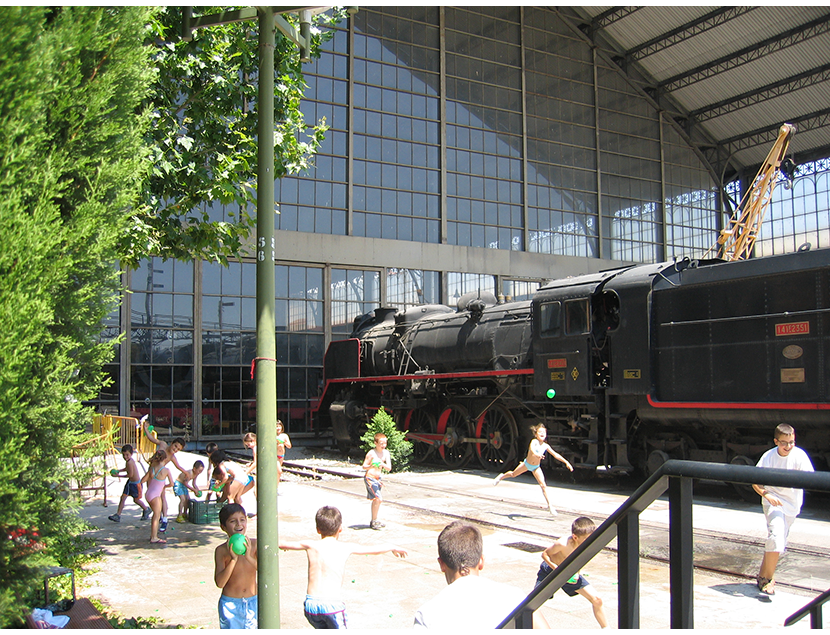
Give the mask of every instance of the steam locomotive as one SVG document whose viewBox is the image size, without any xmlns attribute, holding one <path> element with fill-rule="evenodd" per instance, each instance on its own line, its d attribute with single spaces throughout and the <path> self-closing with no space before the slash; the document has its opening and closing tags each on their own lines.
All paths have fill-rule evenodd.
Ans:
<svg viewBox="0 0 830 635">
<path fill-rule="evenodd" d="M 801 250 L 795 253 L 733 262 L 689 259 L 630 266 L 552 281 L 539 289 L 530 301 L 498 304 L 492 294 L 474 293 L 461 298 L 456 309 L 438 304 L 406 309 L 379 308 L 356 319 L 351 338 L 330 343 L 324 360 L 324 389 L 315 414 L 318 428 L 330 427 L 341 450 L 354 446 L 375 410 L 384 406 L 413 443 L 415 461 L 438 461 L 457 469 L 475 457 L 484 468 L 496 471 L 512 468 L 525 454 L 532 424 L 545 423 L 549 443 L 578 469 L 651 473 L 670 458 L 751 464 L 771 445 L 774 426 L 784 421 L 796 427 L 798 444 L 809 453 L 817 469 L 827 469 L 830 444 L 830 250 Z"/>
</svg>

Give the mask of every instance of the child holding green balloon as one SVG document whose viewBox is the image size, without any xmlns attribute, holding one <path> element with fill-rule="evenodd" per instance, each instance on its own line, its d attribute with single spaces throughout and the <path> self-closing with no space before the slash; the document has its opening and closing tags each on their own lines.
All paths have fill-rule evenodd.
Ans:
<svg viewBox="0 0 830 635">
<path fill-rule="evenodd" d="M 219 511 L 219 521 L 222 529 L 228 536 L 228 540 L 215 548 L 215 585 L 223 590 L 218 605 L 220 629 L 256 629 L 258 621 L 257 586 L 257 540 L 246 536 L 248 520 L 245 510 L 240 504 L 230 503 Z"/>
<path fill-rule="evenodd" d="M 108 519 L 114 522 L 120 522 L 122 512 L 127 499 L 131 497 L 142 510 L 141 520 L 148 520 L 150 511 L 146 504 L 142 500 L 142 496 L 141 479 L 138 468 L 133 457 L 134 450 L 132 445 L 126 444 L 122 447 L 121 452 L 125 462 L 124 468 L 111 470 L 111 476 L 118 477 L 122 472 L 126 475 L 127 479 L 119 504 L 116 514 L 108 516 Z"/>
<path fill-rule="evenodd" d="M 592 534 L 596 527 L 594 523 L 590 518 L 582 516 L 574 520 L 571 528 L 572 534 L 566 537 L 562 536 L 542 553 L 543 560 L 537 575 L 536 587 L 542 583 L 549 574 Z M 603 607 L 603 601 L 594 591 L 593 587 L 581 573 L 577 573 L 561 587 L 569 597 L 574 597 L 578 594 L 583 596 L 591 603 L 594 615 L 601 628 L 607 628 L 607 619 Z"/>
</svg>

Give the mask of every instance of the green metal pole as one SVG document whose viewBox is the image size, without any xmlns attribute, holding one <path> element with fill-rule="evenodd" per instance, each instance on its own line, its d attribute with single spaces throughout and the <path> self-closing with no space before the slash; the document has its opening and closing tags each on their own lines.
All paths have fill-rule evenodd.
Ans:
<svg viewBox="0 0 830 635">
<path fill-rule="evenodd" d="M 276 428 L 277 408 L 276 387 L 275 301 L 274 168 L 274 84 L 275 16 L 272 7 L 263 7 L 258 10 L 259 20 L 258 149 L 257 200 L 257 357 L 255 369 L 257 404 L 257 423 L 258 583 L 259 629 L 275 629 L 280 627 L 279 604 L 279 548 L 277 505 L 277 463 Z"/>
</svg>

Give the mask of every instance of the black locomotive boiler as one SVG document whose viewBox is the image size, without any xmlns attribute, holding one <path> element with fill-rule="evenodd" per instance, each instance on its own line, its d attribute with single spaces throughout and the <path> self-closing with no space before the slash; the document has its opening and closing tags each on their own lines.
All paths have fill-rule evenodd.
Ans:
<svg viewBox="0 0 830 635">
<path fill-rule="evenodd" d="M 419 306 L 403 311 L 382 307 L 357 319 L 350 339 L 332 342 L 325 356 L 324 389 L 315 414 L 318 430 L 330 426 L 341 450 L 355 445 L 367 422 L 380 406 L 392 413 L 414 444 L 416 461 L 438 460 L 455 469 L 474 457 L 486 468 L 496 471 L 514 467 L 526 452 L 530 424 L 545 423 L 549 442 L 578 469 L 652 472 L 669 458 L 750 464 L 772 445 L 772 431 L 779 422 L 791 422 L 817 468 L 827 469 L 830 442 L 830 250 L 803 250 L 791 254 L 731 262 L 688 260 L 631 266 L 553 281 L 541 287 L 530 301 L 497 304 L 493 295 L 471 294 L 460 299 L 456 310 L 442 305 Z"/>
</svg>

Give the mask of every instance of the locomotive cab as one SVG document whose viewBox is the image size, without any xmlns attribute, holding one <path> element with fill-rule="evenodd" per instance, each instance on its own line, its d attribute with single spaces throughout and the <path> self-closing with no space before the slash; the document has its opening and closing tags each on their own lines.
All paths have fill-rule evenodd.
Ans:
<svg viewBox="0 0 830 635">
<path fill-rule="evenodd" d="M 603 290 L 603 285 L 614 273 L 609 272 L 578 278 L 579 284 L 568 284 L 570 279 L 549 284 L 538 291 L 531 304 L 534 324 L 534 393 L 539 396 L 554 394 L 569 397 L 590 395 L 598 387 L 606 387 L 610 381 L 611 345 L 609 335 L 619 324 L 619 300 L 615 292 Z"/>
</svg>

